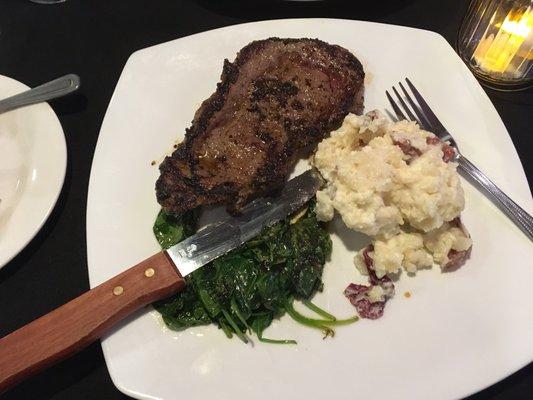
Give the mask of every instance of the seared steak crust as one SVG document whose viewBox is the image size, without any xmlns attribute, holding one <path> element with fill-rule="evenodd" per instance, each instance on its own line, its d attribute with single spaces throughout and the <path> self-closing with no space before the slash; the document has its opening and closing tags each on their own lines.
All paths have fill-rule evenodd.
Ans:
<svg viewBox="0 0 533 400">
<path fill-rule="evenodd" d="M 202 205 L 225 204 L 230 212 L 236 212 L 251 199 L 277 189 L 282 185 L 297 160 L 310 154 L 325 134 L 339 126 L 347 113 L 351 112 L 359 114 L 363 112 L 364 71 L 356 57 L 344 48 L 314 39 L 287 39 L 271 38 L 253 42 L 241 49 L 233 63 L 225 59 L 220 82 L 215 93 L 205 100 L 197 111 L 183 141 L 170 157 L 166 157 L 160 167 L 160 176 L 156 184 L 157 199 L 165 210 L 178 214 Z"/>
</svg>

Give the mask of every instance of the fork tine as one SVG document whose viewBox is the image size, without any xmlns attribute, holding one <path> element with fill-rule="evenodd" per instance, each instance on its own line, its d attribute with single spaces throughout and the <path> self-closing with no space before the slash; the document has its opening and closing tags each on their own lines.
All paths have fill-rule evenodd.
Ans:
<svg viewBox="0 0 533 400">
<path fill-rule="evenodd" d="M 399 121 L 400 120 L 405 120 L 407 119 L 391 96 L 388 91 L 386 91 L 386 95 L 396 115 Z"/>
<path fill-rule="evenodd" d="M 408 78 L 405 79 L 408 85 L 419 104 L 426 117 L 433 127 L 441 131 L 447 131 L 443 125 L 429 106 L 420 93 Z"/>
<path fill-rule="evenodd" d="M 424 129 L 427 130 L 431 130 L 431 124 L 427 120 L 424 115 L 422 111 L 412 99 L 400 81 L 399 85 L 403 92 L 408 102 L 418 117 L 418 121 L 420 126 Z"/>
<path fill-rule="evenodd" d="M 420 125 L 420 121 L 414 116 L 410 109 L 404 101 L 403 99 L 395 87 L 393 85 L 393 90 L 398 99 L 409 118 L 410 120 L 415 121 Z"/>
</svg>

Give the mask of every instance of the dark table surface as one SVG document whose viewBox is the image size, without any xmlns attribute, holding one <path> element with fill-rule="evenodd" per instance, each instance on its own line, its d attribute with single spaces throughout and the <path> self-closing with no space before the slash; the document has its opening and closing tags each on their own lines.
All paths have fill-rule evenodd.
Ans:
<svg viewBox="0 0 533 400">
<path fill-rule="evenodd" d="M 453 46 L 466 5 L 465 0 L 430 0 L 328 1 L 312 3 L 288 3 L 271 1 L 169 0 L 125 0 L 121 1 L 69 0 L 59 5 L 36 5 L 27 0 L 0 0 L 0 73 L 33 86 L 70 72 L 80 74 L 83 85 L 78 94 L 51 103 L 60 119 L 66 135 L 69 155 L 67 175 L 59 201 L 46 225 L 25 250 L 0 271 L 0 337 L 5 335 L 80 294 L 88 289 L 85 234 L 85 215 L 87 191 L 92 158 L 102 120 L 119 75 L 129 55 L 138 49 L 214 28 L 257 20 L 299 17 L 332 17 L 375 21 L 427 29 L 441 33 Z M 6 399 L 122 399 L 127 397 L 115 389 L 109 377 L 99 342 L 74 357 L 16 387 L 2 397 Z M 503 93 L 486 89 L 488 94 L 506 126 L 517 149 L 529 180 L 533 178 L 532 146 L 533 92 Z M 473 396 L 469 400 L 533 399 L 533 363 L 505 380 Z"/>
</svg>

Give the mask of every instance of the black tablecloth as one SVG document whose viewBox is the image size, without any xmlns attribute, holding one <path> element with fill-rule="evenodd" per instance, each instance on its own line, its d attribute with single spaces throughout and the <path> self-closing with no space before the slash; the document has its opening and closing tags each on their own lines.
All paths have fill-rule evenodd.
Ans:
<svg viewBox="0 0 533 400">
<path fill-rule="evenodd" d="M 92 158 L 102 119 L 120 73 L 129 55 L 136 50 L 159 43 L 210 29 L 249 21 L 296 17 L 331 17 L 375 21 L 428 29 L 441 33 L 453 46 L 466 5 L 464 0 L 406 0 L 302 2 L 249 1 L 117 0 L 110 1 L 70 0 L 58 5 L 38 5 L 25 0 L 0 0 L 0 73 L 33 86 L 70 72 L 80 74 L 83 85 L 78 94 L 51 103 L 61 121 L 67 138 L 69 160 L 65 183 L 55 210 L 43 229 L 24 251 L 0 271 L 0 337 L 73 298 L 88 289 L 85 234 L 85 216 L 88 182 Z M 24 383 L 4 395 L 4 399 L 117 399 L 126 397 L 115 389 L 109 377 L 98 342 L 78 355 Z M 505 93 L 486 90 L 502 118 L 518 151 L 529 179 L 533 177 L 532 149 L 533 92 Z M 470 400 L 533 399 L 533 364 L 498 384 L 474 396 Z"/>
</svg>

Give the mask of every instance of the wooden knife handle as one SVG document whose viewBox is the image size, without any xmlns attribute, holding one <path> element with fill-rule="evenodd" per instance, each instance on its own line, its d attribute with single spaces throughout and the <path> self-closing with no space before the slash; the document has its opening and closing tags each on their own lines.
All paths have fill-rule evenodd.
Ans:
<svg viewBox="0 0 533 400">
<path fill-rule="evenodd" d="M 152 302 L 167 297 L 180 290 L 185 286 L 185 282 L 165 252 L 161 252 L 151 257 L 73 300 L 10 334 L 0 340 L 0 394 L 24 379 L 78 352 L 102 336 L 106 331 L 123 318 Z"/>
</svg>

